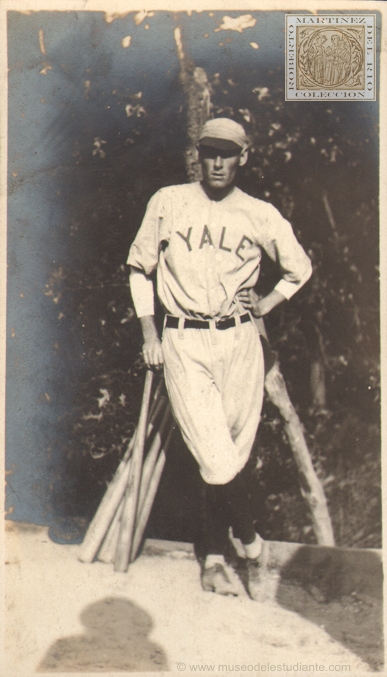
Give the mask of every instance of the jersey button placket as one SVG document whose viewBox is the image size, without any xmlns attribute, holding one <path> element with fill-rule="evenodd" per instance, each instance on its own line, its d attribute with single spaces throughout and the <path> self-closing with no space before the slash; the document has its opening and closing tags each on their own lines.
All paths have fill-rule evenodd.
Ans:
<svg viewBox="0 0 387 677">
<path fill-rule="evenodd" d="M 206 279 L 208 304 L 210 315 L 217 315 L 219 311 L 219 305 L 216 293 L 219 285 L 219 281 L 217 273 L 217 269 L 216 252 L 213 243 L 214 232 L 215 232 L 217 205 L 211 201 L 209 210 L 208 221 L 208 228 L 211 235 L 212 244 L 208 243 L 206 245 Z M 217 340 L 214 332 L 212 335 L 212 343 Z M 219 331 L 215 327 L 215 332 Z"/>
</svg>

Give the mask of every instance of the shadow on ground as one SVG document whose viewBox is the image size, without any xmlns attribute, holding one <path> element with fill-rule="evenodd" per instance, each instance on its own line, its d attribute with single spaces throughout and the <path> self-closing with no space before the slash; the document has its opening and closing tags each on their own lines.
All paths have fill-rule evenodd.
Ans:
<svg viewBox="0 0 387 677">
<path fill-rule="evenodd" d="M 113 672 L 117 671 L 136 672 L 152 672 L 169 670 L 164 650 L 148 638 L 153 626 L 152 620 L 148 613 L 129 600 L 111 596 L 86 607 L 80 618 L 85 628 L 84 634 L 61 638 L 54 643 L 38 667 L 37 672 Z"/>
<path fill-rule="evenodd" d="M 381 670 L 383 666 L 383 574 L 381 561 L 377 554 L 371 551 L 349 550 L 306 546 L 297 550 L 289 562 L 283 567 L 276 597 L 277 601 L 281 606 L 293 611 L 323 628 L 334 640 L 338 641 L 355 653 L 374 670 Z M 356 566 L 352 565 L 356 557 Z"/>
</svg>

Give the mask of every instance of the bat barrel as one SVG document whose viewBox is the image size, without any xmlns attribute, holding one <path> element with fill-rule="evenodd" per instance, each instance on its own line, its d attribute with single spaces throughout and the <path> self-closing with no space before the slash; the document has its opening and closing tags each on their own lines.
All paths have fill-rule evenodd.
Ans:
<svg viewBox="0 0 387 677">
<path fill-rule="evenodd" d="M 130 553 L 135 525 L 135 522 L 141 477 L 144 448 L 149 407 L 153 376 L 153 371 L 147 371 L 136 439 L 135 445 L 133 450 L 127 489 L 126 488 L 125 498 L 115 561 L 115 571 L 124 572 L 127 570 L 130 559 Z"/>
</svg>

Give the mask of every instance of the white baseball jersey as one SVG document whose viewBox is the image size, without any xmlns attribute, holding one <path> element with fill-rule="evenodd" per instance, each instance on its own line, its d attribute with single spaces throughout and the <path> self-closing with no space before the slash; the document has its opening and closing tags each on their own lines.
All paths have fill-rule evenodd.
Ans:
<svg viewBox="0 0 387 677">
<path fill-rule="evenodd" d="M 271 204 L 252 197 L 235 187 L 228 196 L 218 202 L 210 200 L 199 182 L 162 188 L 151 198 L 143 222 L 131 248 L 127 263 L 149 275 L 157 268 L 158 295 L 166 311 L 172 315 L 194 317 L 226 317 L 242 310 L 235 298 L 239 289 L 254 287 L 259 275 L 262 248 L 278 265 L 283 277 L 275 288 L 289 299 L 311 275 L 310 260 L 294 236 L 291 226 Z"/>
<path fill-rule="evenodd" d="M 262 349 L 257 327 L 253 321 L 241 323 L 238 315 L 247 313 L 236 298 L 237 291 L 255 286 L 259 275 L 262 248 L 278 265 L 283 277 L 275 288 L 289 299 L 311 275 L 310 260 L 295 238 L 291 226 L 272 205 L 251 197 L 234 187 L 227 197 L 218 202 L 209 199 L 200 183 L 164 187 L 150 200 L 143 222 L 130 251 L 127 263 L 149 275 L 157 268 L 158 295 L 167 313 L 180 317 L 210 318 L 210 328 L 164 329 L 162 344 L 166 383 L 173 412 L 188 447 L 198 462 L 203 479 L 210 484 L 227 484 L 243 468 L 249 457 L 258 426 L 263 398 L 264 368 Z M 232 315 L 236 316 L 236 326 L 223 330 L 215 329 L 215 319 Z M 135 306 L 139 315 L 153 314 L 152 309 L 134 297 Z"/>
</svg>

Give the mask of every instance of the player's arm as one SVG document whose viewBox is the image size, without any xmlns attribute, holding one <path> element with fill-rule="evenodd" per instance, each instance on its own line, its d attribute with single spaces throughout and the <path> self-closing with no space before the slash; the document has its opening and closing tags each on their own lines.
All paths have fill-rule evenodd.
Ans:
<svg viewBox="0 0 387 677">
<path fill-rule="evenodd" d="M 140 317 L 140 319 L 144 342 L 142 349 L 144 361 L 148 367 L 158 369 L 162 367 L 164 361 L 163 359 L 162 346 L 155 323 L 154 315 Z"/>
<path fill-rule="evenodd" d="M 275 307 L 285 300 L 289 300 L 305 283 L 310 277 L 312 273 L 311 261 L 297 240 L 289 222 L 285 220 L 274 206 L 267 204 L 266 208 L 267 214 L 261 229 L 261 245 L 269 256 L 278 266 L 281 272 L 281 278 L 272 291 L 266 296 L 261 298 L 251 289 L 245 289 L 238 292 L 238 297 L 244 307 L 250 311 L 254 317 L 260 317 L 266 315 Z"/>
<path fill-rule="evenodd" d="M 130 250 L 127 262 L 130 266 L 130 285 L 136 313 L 140 321 L 144 338 L 143 351 L 144 360 L 148 367 L 155 368 L 160 368 L 163 363 L 161 343 L 155 324 L 154 313 L 154 290 L 151 275 L 157 267 L 159 254 L 160 224 L 163 220 L 165 207 L 162 189 L 160 190 L 149 201 L 143 221 Z"/>
<path fill-rule="evenodd" d="M 154 292 L 153 283 L 150 277 L 145 274 L 141 269 L 131 266 L 130 275 L 130 284 L 133 302 L 135 307 L 136 313 L 140 321 L 144 340 L 142 349 L 144 361 L 148 367 L 159 369 L 163 364 L 163 358 L 161 342 L 158 333 L 155 322 L 154 311 Z"/>
<path fill-rule="evenodd" d="M 281 273 L 281 278 L 270 293 L 263 298 L 259 299 L 253 290 L 249 292 L 252 314 L 258 317 L 267 313 L 284 300 L 288 300 L 305 284 L 312 274 L 312 267 L 310 259 L 298 241 L 289 222 L 284 218 L 273 205 L 266 204 L 267 215 L 262 224 L 260 239 L 260 244 L 265 250 L 268 255 L 278 266 Z"/>
<path fill-rule="evenodd" d="M 254 317 L 258 318 L 268 314 L 271 310 L 284 301 L 286 298 L 283 294 L 276 289 L 273 289 L 269 294 L 264 297 L 260 297 L 253 289 L 243 289 L 236 295 L 244 308 L 250 312 Z"/>
</svg>

